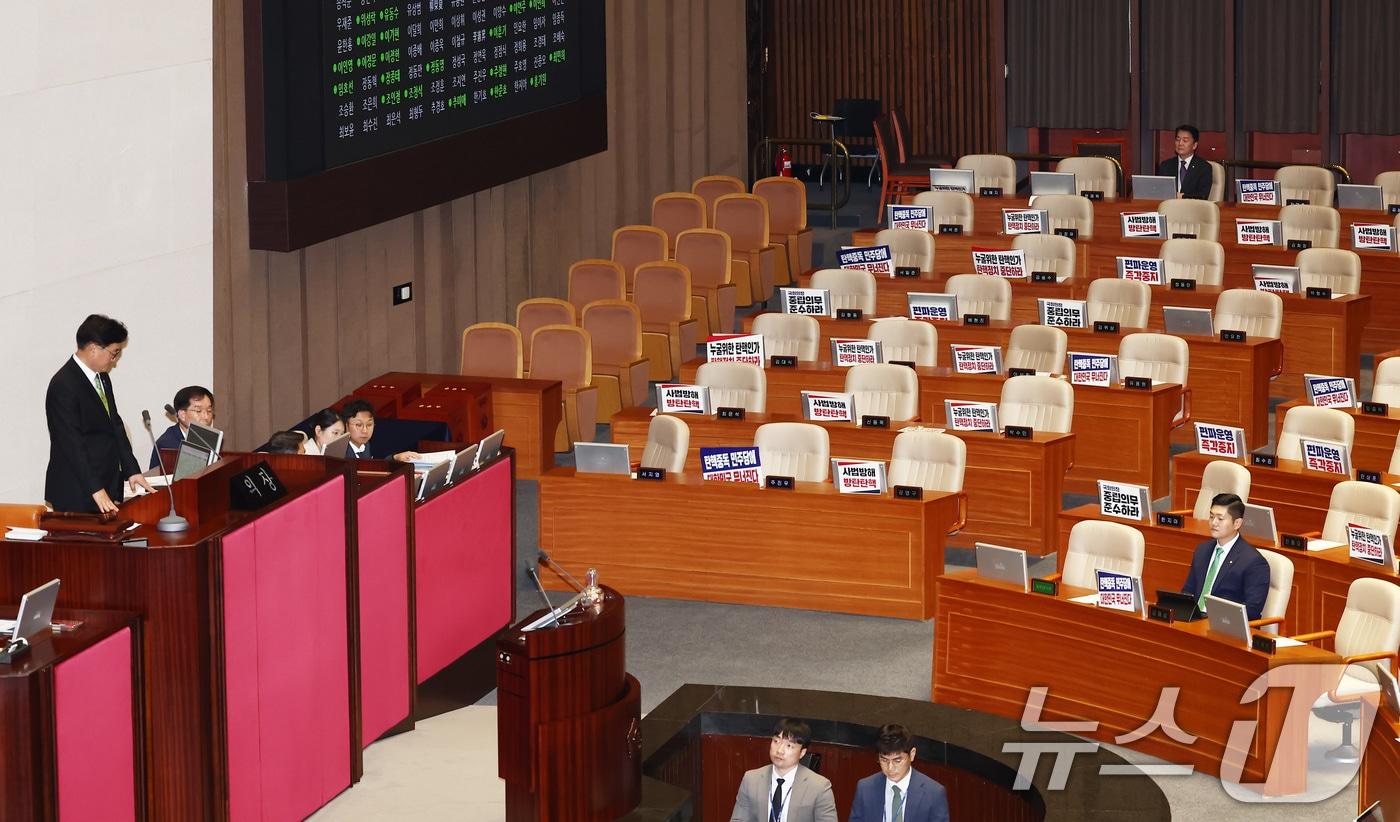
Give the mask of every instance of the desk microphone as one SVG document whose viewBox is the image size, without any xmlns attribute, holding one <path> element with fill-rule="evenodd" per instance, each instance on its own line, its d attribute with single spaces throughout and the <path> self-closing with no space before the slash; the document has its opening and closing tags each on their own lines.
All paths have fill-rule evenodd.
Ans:
<svg viewBox="0 0 1400 822">
<path fill-rule="evenodd" d="M 177 514 L 170 477 L 166 472 L 153 433 L 149 411 L 143 409 L 142 418 L 144 426 L 156 451 L 157 461 L 161 469 L 161 474 L 165 482 L 170 501 L 170 509 L 168 514 L 157 522 L 157 530 L 163 532 L 177 532 L 186 530 L 189 524 L 187 519 Z"/>
</svg>

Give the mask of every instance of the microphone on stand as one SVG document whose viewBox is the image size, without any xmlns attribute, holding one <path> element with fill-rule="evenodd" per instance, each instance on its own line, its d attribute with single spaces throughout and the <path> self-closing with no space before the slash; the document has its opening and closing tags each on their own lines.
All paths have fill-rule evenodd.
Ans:
<svg viewBox="0 0 1400 822">
<path fill-rule="evenodd" d="M 551 603 L 544 589 L 537 570 L 533 564 L 527 563 L 525 567 L 526 573 L 532 580 L 549 613 L 550 621 L 546 624 L 555 626 L 559 625 L 560 612 Z"/>
<path fill-rule="evenodd" d="M 177 532 L 186 530 L 189 525 L 187 519 L 177 514 L 170 477 L 165 471 L 153 433 L 149 411 L 143 409 L 142 414 L 143 423 L 157 455 L 157 461 L 161 468 L 161 474 L 164 479 L 170 501 L 170 509 L 168 514 L 157 522 L 157 530 L 163 532 Z"/>
<path fill-rule="evenodd" d="M 538 561 L 550 567 L 557 575 L 577 591 L 582 592 L 585 590 L 582 584 L 565 570 L 551 559 L 547 553 L 542 550 L 538 552 Z"/>
</svg>

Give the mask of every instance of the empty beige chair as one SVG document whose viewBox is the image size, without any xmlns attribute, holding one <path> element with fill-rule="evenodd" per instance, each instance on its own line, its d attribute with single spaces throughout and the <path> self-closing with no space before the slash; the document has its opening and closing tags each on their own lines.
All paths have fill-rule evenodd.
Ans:
<svg viewBox="0 0 1400 822">
<path fill-rule="evenodd" d="M 1103 157 L 1068 157 L 1059 161 L 1054 168 L 1059 172 L 1075 174 L 1077 192 L 1100 191 L 1104 197 L 1112 198 L 1117 196 L 1117 168 L 1111 160 Z"/>
<path fill-rule="evenodd" d="M 1282 298 L 1277 294 L 1271 292 L 1241 288 L 1224 290 L 1218 297 L 1214 313 L 1214 327 L 1217 332 L 1224 330 L 1237 330 L 1246 332 L 1247 337 L 1276 338 L 1280 336 L 1283 311 Z"/>
<path fill-rule="evenodd" d="M 532 379 L 556 380 L 561 383 L 563 396 L 563 418 L 555 435 L 555 452 L 565 452 L 571 450 L 573 442 L 591 442 L 595 438 L 597 421 L 597 389 L 592 383 L 591 341 L 587 331 L 571 325 L 547 325 L 533 331 L 530 347 L 534 354 L 527 376 Z"/>
<path fill-rule="evenodd" d="M 825 482 L 829 474 L 830 449 L 828 432 L 822 427 L 814 424 L 793 422 L 779 422 L 760 425 L 754 433 L 754 445 L 759 449 L 760 471 L 763 476 L 788 476 L 803 482 Z"/>
<path fill-rule="evenodd" d="M 708 362 L 698 366 L 695 383 L 709 388 L 711 408 L 742 408 L 751 413 L 766 413 L 767 374 L 762 367 L 752 363 L 730 362 Z"/>
<path fill-rule="evenodd" d="M 636 267 L 644 263 L 668 260 L 668 238 L 666 232 L 653 226 L 633 225 L 618 228 L 613 232 L 611 258 L 623 268 L 625 285 L 628 292 L 632 291 Z"/>
<path fill-rule="evenodd" d="M 1189 345 L 1180 337 L 1161 333 L 1142 332 L 1125 335 L 1120 343 L 1118 365 L 1120 379 L 1131 377 L 1147 377 L 1154 383 L 1175 383 L 1183 386 L 1181 407 L 1173 417 L 1173 426 L 1183 425 L 1190 420 L 1190 390 L 1188 386 L 1189 364 Z"/>
<path fill-rule="evenodd" d="M 1005 278 L 983 274 L 957 274 L 948 278 L 945 285 L 945 292 L 956 295 L 959 318 L 968 314 L 987 314 L 992 320 L 1009 321 L 1012 304 L 1012 294 L 1010 284 Z"/>
<path fill-rule="evenodd" d="M 1227 493 L 1239 496 L 1242 501 L 1248 501 L 1251 484 L 1251 474 L 1242 464 L 1228 460 L 1218 459 L 1208 463 L 1202 474 L 1201 485 L 1191 514 L 1193 518 L 1200 520 L 1208 519 L 1212 499 L 1219 494 Z"/>
<path fill-rule="evenodd" d="M 1358 763 L 1361 754 L 1352 740 L 1352 724 L 1360 715 L 1360 700 L 1363 695 L 1375 695 L 1379 689 L 1377 672 L 1381 667 L 1394 674 L 1396 670 L 1396 650 L 1400 645 L 1400 586 L 1383 579 L 1361 577 L 1350 584 L 1345 606 L 1336 629 L 1295 636 L 1298 640 L 1311 641 L 1332 638 L 1334 650 L 1346 665 L 1333 687 L 1314 701 L 1313 713 L 1325 720 L 1343 725 L 1341 745 L 1325 754 L 1326 759 L 1344 763 Z"/>
<path fill-rule="evenodd" d="M 1382 206 L 1387 212 L 1392 204 L 1400 204 L 1400 171 L 1388 171 L 1377 174 L 1373 184 L 1382 188 Z"/>
<path fill-rule="evenodd" d="M 608 420 L 620 410 L 640 405 L 648 399 L 649 361 L 643 357 L 642 326 L 641 312 L 635 304 L 622 300 L 598 300 L 589 304 L 582 313 L 580 324 L 590 335 L 592 347 L 592 381 L 599 389 L 598 411 L 600 419 Z"/>
<path fill-rule="evenodd" d="M 577 325 L 577 313 L 572 303 L 554 298 L 541 297 L 524 300 L 517 305 L 516 325 L 524 342 L 522 354 L 523 369 L 529 371 L 532 358 L 532 354 L 529 341 L 533 339 L 534 331 L 547 325 Z"/>
<path fill-rule="evenodd" d="M 854 365 L 847 371 L 843 390 L 853 395 L 854 412 L 857 417 L 867 415 L 888 417 L 893 421 L 903 421 L 915 419 L 918 415 L 918 378 L 915 371 L 904 366 L 885 363 Z"/>
<path fill-rule="evenodd" d="M 1291 165 L 1279 169 L 1274 176 L 1281 190 L 1281 199 L 1285 203 L 1289 200 L 1304 200 L 1310 205 L 1331 207 L 1334 203 L 1335 191 L 1335 180 L 1332 172 L 1319 166 Z"/>
<path fill-rule="evenodd" d="M 958 437 L 931 429 L 912 428 L 901 431 L 895 438 L 888 470 L 889 485 L 902 485 L 917 486 L 929 491 L 960 492 L 963 488 L 966 460 L 966 444 Z"/>
<path fill-rule="evenodd" d="M 778 255 L 778 247 L 771 245 L 767 204 L 764 199 L 750 194 L 739 193 L 720 196 L 714 203 L 712 226 L 730 235 L 732 259 L 745 264 L 732 272 L 737 287 L 736 298 L 741 306 L 765 302 L 772 292 Z"/>
<path fill-rule="evenodd" d="M 648 428 L 647 440 L 639 465 L 644 468 L 659 468 L 674 474 L 683 473 L 688 453 L 690 436 L 688 424 L 678 416 L 670 414 L 658 414 L 652 418 Z"/>
<path fill-rule="evenodd" d="M 1281 227 L 1284 245 L 1291 240 L 1305 240 L 1311 242 L 1313 247 L 1337 248 L 1340 231 L 1340 217 L 1337 211 L 1329 206 L 1313 205 L 1292 205 L 1283 207 L 1280 212 Z"/>
<path fill-rule="evenodd" d="M 1330 288 L 1334 296 L 1358 293 L 1360 289 L 1361 271 L 1361 260 L 1357 253 L 1350 250 L 1334 248 L 1308 248 L 1297 253 L 1296 263 L 1300 271 L 1300 289 L 1315 288 Z"/>
<path fill-rule="evenodd" d="M 1086 520 L 1075 524 L 1070 531 L 1062 569 L 1056 576 L 1069 586 L 1097 590 L 1096 570 L 1100 569 L 1141 578 L 1145 546 L 1144 536 L 1138 530 L 1125 524 L 1098 520 Z"/>
<path fill-rule="evenodd" d="M 710 175 L 700 177 L 694 181 L 691 192 L 702 198 L 705 203 L 711 219 L 709 225 L 714 226 L 713 217 L 715 200 L 727 194 L 746 193 L 745 183 L 737 177 L 726 175 Z"/>
<path fill-rule="evenodd" d="M 1078 237 L 1084 239 L 1092 238 L 1094 229 L 1093 203 L 1086 198 L 1078 195 L 1051 194 L 1036 196 L 1032 208 L 1046 209 L 1052 235 L 1056 229 L 1075 229 L 1078 233 Z"/>
<path fill-rule="evenodd" d="M 1012 242 L 1012 248 L 1025 251 L 1026 271 L 1031 272 L 1049 271 L 1055 273 L 1057 281 L 1065 281 L 1076 274 L 1076 250 L 1075 243 L 1067 237 L 1055 235 L 1027 234 L 1016 236 Z"/>
<path fill-rule="evenodd" d="M 625 299 L 626 293 L 625 275 L 621 265 L 611 260 L 597 259 L 584 259 L 571 265 L 568 276 L 568 300 L 580 314 L 587 305 L 596 300 L 616 300 Z"/>
<path fill-rule="evenodd" d="M 1191 279 L 1202 285 L 1219 287 L 1223 282 L 1224 249 L 1220 243 L 1212 240 L 1176 238 L 1167 240 L 1162 244 L 1160 253 L 1163 261 L 1164 275 L 1168 282 L 1172 279 Z"/>
<path fill-rule="evenodd" d="M 921 271 L 932 271 L 935 257 L 935 242 L 932 234 L 927 231 L 911 229 L 883 229 L 876 233 L 874 245 L 889 245 L 893 267 L 916 267 Z"/>
<path fill-rule="evenodd" d="M 732 267 L 740 264 L 733 261 L 729 236 L 721 231 L 710 229 L 693 229 L 681 233 L 677 239 L 675 261 L 687 267 L 691 274 L 692 316 L 700 322 L 702 338 L 714 333 L 732 333 L 734 329 L 737 300 L 737 289 L 732 278 Z"/>
<path fill-rule="evenodd" d="M 704 228 L 708 226 L 708 207 L 704 200 L 696 194 L 682 192 L 668 192 L 656 196 L 652 201 L 651 225 L 665 232 L 668 239 L 668 249 L 674 253 L 676 239 L 681 232 L 696 228 Z"/>
<path fill-rule="evenodd" d="M 1400 405 L 1400 357 L 1389 357 L 1376 364 L 1371 401 L 1393 405 Z"/>
<path fill-rule="evenodd" d="M 1327 513 L 1320 536 L 1324 540 L 1347 543 L 1346 529 L 1350 523 L 1386 533 L 1393 545 L 1397 524 L 1400 520 L 1400 493 L 1390 486 L 1344 479 L 1333 487 Z"/>
<path fill-rule="evenodd" d="M 1215 203 L 1221 203 L 1224 199 L 1226 179 L 1226 171 L 1224 165 L 1215 161 L 1209 161 L 1212 172 L 1212 183 L 1208 197 L 1208 201 Z"/>
<path fill-rule="evenodd" d="M 755 316 L 752 326 L 752 333 L 763 335 L 765 356 L 795 356 L 801 361 L 812 362 L 817 360 L 820 337 L 820 325 L 814 317 L 779 313 L 764 313 Z"/>
<path fill-rule="evenodd" d="M 1251 625 L 1267 633 L 1276 635 L 1280 633 L 1278 626 L 1283 623 L 1291 595 L 1295 569 L 1290 559 L 1274 551 L 1258 549 L 1258 553 L 1265 559 L 1270 568 L 1270 579 L 1269 590 L 1259 620 L 1252 621 Z"/>
<path fill-rule="evenodd" d="M 643 356 L 650 361 L 649 378 L 658 381 L 674 379 L 684 361 L 695 357 L 700 338 L 698 322 L 691 317 L 690 274 L 686 266 L 670 261 L 646 263 L 637 267 L 633 301 L 640 310 L 642 324 Z"/>
<path fill-rule="evenodd" d="M 998 418 L 1001 425 L 1025 426 L 1037 431 L 1068 433 L 1072 430 L 1074 399 L 1073 389 L 1069 382 L 1055 377 L 1025 375 L 1008 378 L 1003 384 L 998 407 Z"/>
<path fill-rule="evenodd" d="M 884 362 L 911 362 L 920 367 L 935 367 L 937 359 L 937 329 L 932 323 L 912 320 L 903 317 L 879 319 L 871 324 L 867 337 L 880 343 Z M 1396 365 L 1400 365 L 1399 357 Z"/>
<path fill-rule="evenodd" d="M 1218 241 L 1220 217 L 1218 204 L 1207 200 L 1183 199 L 1173 199 L 1160 202 L 1156 211 L 1165 217 L 1167 238 L 1171 238 L 1177 234 L 1193 234 L 1195 240 L 1210 241 Z"/>
<path fill-rule="evenodd" d="M 1121 328 L 1147 328 L 1151 305 L 1151 287 L 1140 281 L 1111 278 L 1097 278 L 1090 282 L 1086 297 L 1087 319 L 1091 326 L 1095 322 L 1117 322 Z"/>
<path fill-rule="evenodd" d="M 1350 451 L 1354 436 L 1354 420 L 1352 416 L 1338 409 L 1309 406 L 1295 406 L 1287 411 L 1276 448 L 1276 454 L 1280 459 L 1302 460 L 1300 439 L 1304 438 L 1342 443 Z"/>
<path fill-rule="evenodd" d="M 1032 324 L 1023 324 L 1014 328 L 1009 338 L 1005 361 L 1006 368 L 1021 368 L 1056 374 L 1064 373 L 1065 360 L 1068 342 L 1066 333 L 1062 328 Z"/>
<path fill-rule="evenodd" d="M 954 168 L 974 171 L 974 182 L 979 191 L 983 188 L 1000 188 L 1005 196 L 1014 196 L 1016 189 L 1016 167 L 1013 159 L 1005 155 L 989 154 L 972 154 L 960 156 Z"/>
<path fill-rule="evenodd" d="M 914 197 L 913 205 L 931 207 L 933 218 L 930 231 L 937 233 L 939 225 L 959 225 L 964 234 L 971 234 L 974 226 L 974 205 L 971 195 L 958 191 L 928 191 L 919 193 Z"/>
<path fill-rule="evenodd" d="M 874 276 L 871 272 L 857 269 L 822 269 L 813 273 L 810 282 L 810 288 L 829 290 L 833 309 L 858 309 L 867 317 L 874 315 L 876 311 L 877 288 Z"/>
<path fill-rule="evenodd" d="M 508 324 L 487 322 L 466 327 L 462 334 L 459 370 L 460 375 L 519 378 L 524 374 L 523 364 L 522 339 L 519 329 Z"/>
<path fill-rule="evenodd" d="M 805 183 L 792 177 L 776 176 L 757 180 L 753 186 L 752 193 L 764 199 L 768 204 L 770 228 L 770 242 L 786 249 L 786 269 L 792 278 L 811 269 L 813 265 L 813 231 L 808 225 Z"/>
</svg>

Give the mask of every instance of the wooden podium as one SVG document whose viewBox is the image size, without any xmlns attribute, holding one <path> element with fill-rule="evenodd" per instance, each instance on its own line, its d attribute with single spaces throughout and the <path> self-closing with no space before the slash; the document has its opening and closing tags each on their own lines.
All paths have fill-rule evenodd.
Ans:
<svg viewBox="0 0 1400 822">
<path fill-rule="evenodd" d="M 526 632 L 521 628 L 546 613 L 542 608 L 509 629 L 497 640 L 498 723 L 498 773 L 506 783 L 506 817 L 509 822 L 556 820 L 611 820 L 633 809 L 641 798 L 640 683 L 625 671 L 625 613 L 623 596 L 604 586 L 604 602 L 586 609 L 579 607 L 561 618 L 559 625 Z"/>
</svg>

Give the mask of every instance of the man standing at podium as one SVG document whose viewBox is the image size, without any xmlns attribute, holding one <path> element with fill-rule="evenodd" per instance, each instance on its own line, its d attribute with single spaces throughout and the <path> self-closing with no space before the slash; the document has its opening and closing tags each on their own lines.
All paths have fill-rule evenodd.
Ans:
<svg viewBox="0 0 1400 822">
<path fill-rule="evenodd" d="M 47 390 L 45 406 L 51 445 L 45 485 L 45 498 L 55 510 L 86 513 L 116 511 L 121 500 L 123 480 L 134 490 L 138 486 L 151 490 L 132 451 L 125 427 L 118 413 L 109 372 L 117 365 L 127 344 L 128 334 L 125 325 L 109 317 L 94 314 L 87 317 L 76 331 L 77 352 L 53 375 Z"/>
<path fill-rule="evenodd" d="M 742 779 L 730 822 L 838 822 L 830 781 L 800 764 L 800 759 L 806 754 L 811 735 L 809 726 L 805 722 L 785 718 L 779 722 L 770 741 L 770 765 L 747 771 Z"/>
<path fill-rule="evenodd" d="M 916 753 L 911 734 L 900 724 L 887 724 L 880 729 L 876 746 L 881 772 L 862 779 L 857 785 L 849 822 L 950 822 L 946 791 L 938 782 L 912 767 Z"/>
<path fill-rule="evenodd" d="M 1209 513 L 1209 525 L 1212 538 L 1198 545 L 1194 553 L 1188 577 L 1182 589 L 1183 593 L 1198 596 L 1198 606 L 1204 611 L 1206 594 L 1245 604 L 1249 621 L 1259 619 L 1269 591 L 1271 575 L 1269 564 L 1259 552 L 1239 536 L 1246 507 L 1240 497 L 1234 494 L 1222 493 L 1212 498 Z"/>
</svg>

